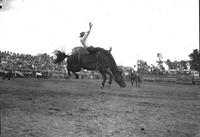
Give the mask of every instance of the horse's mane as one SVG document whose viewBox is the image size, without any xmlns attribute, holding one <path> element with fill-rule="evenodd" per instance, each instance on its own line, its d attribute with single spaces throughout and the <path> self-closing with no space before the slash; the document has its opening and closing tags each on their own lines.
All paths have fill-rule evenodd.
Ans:
<svg viewBox="0 0 200 137">
<path fill-rule="evenodd" d="M 113 56 L 112 55 L 109 51 L 106 51 L 104 52 L 106 56 L 113 59 L 114 60 Z"/>
<path fill-rule="evenodd" d="M 111 65 L 115 65 L 117 68 L 117 65 L 114 58 L 110 52 L 106 50 L 103 52 L 108 58 L 112 59 L 112 60 L 114 64 Z"/>
</svg>

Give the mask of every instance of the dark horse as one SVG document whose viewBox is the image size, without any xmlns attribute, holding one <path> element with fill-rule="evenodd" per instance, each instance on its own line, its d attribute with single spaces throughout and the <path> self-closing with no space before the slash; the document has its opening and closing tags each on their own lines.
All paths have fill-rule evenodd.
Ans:
<svg viewBox="0 0 200 137">
<path fill-rule="evenodd" d="M 131 85 L 133 86 L 135 80 L 136 86 L 136 87 L 140 87 L 141 78 L 139 74 L 132 70 L 130 70 L 130 77 Z"/>
<path fill-rule="evenodd" d="M 112 55 L 108 51 L 106 52 L 96 52 L 92 54 L 83 54 L 78 52 L 74 53 L 71 55 L 66 55 L 65 52 L 57 50 L 54 52 L 57 57 L 56 60 L 54 60 L 55 63 L 59 63 L 63 61 L 66 57 L 67 59 L 67 67 L 69 77 L 70 75 L 70 71 L 76 75 L 76 78 L 80 77 L 75 73 L 81 71 L 81 68 L 89 70 L 98 70 L 101 74 L 103 77 L 102 88 L 104 87 L 106 79 L 107 79 L 106 75 L 107 73 L 110 77 L 109 82 L 108 82 L 110 86 L 112 83 L 112 78 L 114 75 L 114 79 L 119 86 L 121 87 L 125 87 L 126 85 L 122 75 L 122 71 L 119 71 L 115 61 Z"/>
</svg>

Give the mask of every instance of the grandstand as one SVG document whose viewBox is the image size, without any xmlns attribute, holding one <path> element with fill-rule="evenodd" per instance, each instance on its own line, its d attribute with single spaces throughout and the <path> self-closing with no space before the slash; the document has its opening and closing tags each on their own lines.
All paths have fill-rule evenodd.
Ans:
<svg viewBox="0 0 200 137">
<path fill-rule="evenodd" d="M 53 63 L 53 56 L 51 56 L 45 53 L 43 54 L 39 54 L 35 56 L 27 54 L 22 54 L 6 51 L 0 51 L 0 69 L 3 70 L 15 70 L 26 73 L 27 72 L 37 71 L 38 72 L 58 73 L 65 73 L 65 69 L 64 69 L 63 65 L 58 65 Z"/>
</svg>

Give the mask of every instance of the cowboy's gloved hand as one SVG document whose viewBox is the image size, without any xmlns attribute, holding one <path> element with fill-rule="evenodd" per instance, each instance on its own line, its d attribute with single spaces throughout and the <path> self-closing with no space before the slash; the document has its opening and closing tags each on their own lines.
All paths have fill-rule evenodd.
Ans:
<svg viewBox="0 0 200 137">
<path fill-rule="evenodd" d="M 90 29 L 91 29 L 93 25 L 90 21 L 89 24 Z"/>
</svg>

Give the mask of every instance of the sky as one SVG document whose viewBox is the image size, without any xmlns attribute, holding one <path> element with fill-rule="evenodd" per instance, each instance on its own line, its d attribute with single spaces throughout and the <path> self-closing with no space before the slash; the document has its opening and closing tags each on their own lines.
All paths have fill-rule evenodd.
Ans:
<svg viewBox="0 0 200 137">
<path fill-rule="evenodd" d="M 173 61 L 176 60 L 187 60 L 189 59 L 188 55 L 195 49 L 199 48 L 199 0 L 6 0 L 2 0 L 3 7 L 0 11 L 0 38 L 1 42 L 0 47 L 0 51 L 10 51 L 12 52 L 36 55 L 40 53 L 46 53 L 52 55 L 52 52 L 56 49 L 64 49 L 66 53 L 70 53 L 73 47 L 81 46 L 79 37 L 79 33 L 83 31 L 88 31 L 90 21 L 93 25 L 87 44 L 96 47 L 101 47 L 107 49 L 112 48 L 112 54 L 114 57 L 117 64 L 127 66 L 134 66 L 137 60 L 143 60 L 150 64 L 155 64 L 157 59 L 157 53 L 161 53 L 163 57 L 163 60 L 169 59 Z"/>
</svg>

